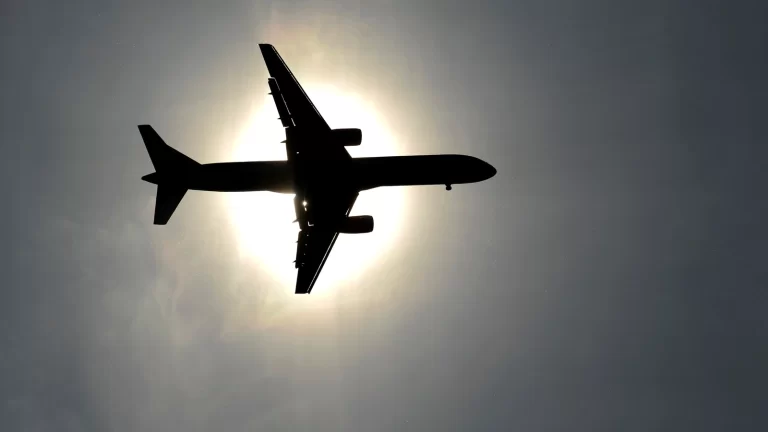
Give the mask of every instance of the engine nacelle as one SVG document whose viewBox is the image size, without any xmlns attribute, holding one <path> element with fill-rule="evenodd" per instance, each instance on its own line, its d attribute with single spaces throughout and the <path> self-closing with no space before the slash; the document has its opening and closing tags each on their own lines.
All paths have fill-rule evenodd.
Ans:
<svg viewBox="0 0 768 432">
<path fill-rule="evenodd" d="M 331 130 L 331 140 L 344 146 L 357 146 L 361 144 L 362 138 L 362 130 L 355 128 L 348 128 L 344 129 L 335 129 Z"/>
<path fill-rule="evenodd" d="M 374 225 L 373 217 L 367 215 L 365 216 L 352 216 L 345 218 L 339 227 L 338 232 L 348 234 L 354 234 L 369 233 L 373 231 Z"/>
</svg>

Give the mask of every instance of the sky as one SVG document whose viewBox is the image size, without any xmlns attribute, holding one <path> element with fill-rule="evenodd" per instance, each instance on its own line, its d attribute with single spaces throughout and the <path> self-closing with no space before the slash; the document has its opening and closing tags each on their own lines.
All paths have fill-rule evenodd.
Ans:
<svg viewBox="0 0 768 432">
<path fill-rule="evenodd" d="M 0 429 L 24 431 L 460 430 L 591 431 L 765 430 L 768 426 L 768 297 L 766 171 L 766 11 L 765 2 L 541 0 L 475 1 L 67 2 L 9 0 L 0 5 L 0 172 L 6 205 L 0 213 L 3 243 L 0 277 Z M 354 246 L 371 257 L 363 271 L 300 297 L 261 260 L 243 251 L 241 222 L 224 195 L 190 191 L 166 227 L 151 225 L 155 188 L 139 179 L 153 169 L 135 125 L 149 123 L 172 145 L 202 163 L 234 160 L 243 135 L 267 99 L 267 72 L 256 44 L 273 43 L 310 94 L 321 85 L 355 97 L 376 112 L 396 154 L 460 153 L 482 158 L 498 168 L 494 179 L 448 191 L 438 186 L 402 189 L 402 214 L 389 242 L 380 233 L 339 239 L 338 249 Z M 343 267 L 342 252 L 329 258 L 326 273 Z M 387 192 L 371 191 L 360 196 L 374 203 Z M 264 136 L 281 133 L 277 119 Z"/>
</svg>

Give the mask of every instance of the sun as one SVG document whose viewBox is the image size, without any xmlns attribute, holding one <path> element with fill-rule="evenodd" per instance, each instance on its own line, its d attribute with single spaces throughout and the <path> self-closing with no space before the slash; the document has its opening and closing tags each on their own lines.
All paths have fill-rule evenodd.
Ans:
<svg viewBox="0 0 768 432">
<path fill-rule="evenodd" d="M 296 271 L 294 264 L 298 224 L 294 223 L 293 195 L 278 194 L 269 192 L 229 193 L 227 201 L 238 239 L 241 256 L 251 257 L 281 287 L 292 291 L 295 285 Z M 312 293 L 333 292 L 333 287 L 346 283 L 362 274 L 374 261 L 384 257 L 395 243 L 401 221 L 404 217 L 404 194 L 400 188 L 380 188 L 360 193 L 350 215 L 373 215 L 376 229 L 370 234 L 340 235 Z M 306 92 L 331 128 L 353 127 L 362 129 L 363 138 L 361 146 L 347 148 L 352 157 L 397 155 L 402 152 L 374 104 L 357 94 L 343 92 L 333 87 L 310 88 Z M 266 96 L 260 107 L 255 110 L 235 145 L 232 160 L 238 161 L 259 160 L 285 160 L 284 131 L 278 119 L 278 113 L 270 96 Z"/>
</svg>

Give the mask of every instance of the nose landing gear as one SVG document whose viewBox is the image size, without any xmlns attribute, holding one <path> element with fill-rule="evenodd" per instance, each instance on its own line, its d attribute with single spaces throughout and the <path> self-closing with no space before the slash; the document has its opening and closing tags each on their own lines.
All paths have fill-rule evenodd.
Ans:
<svg viewBox="0 0 768 432">
<path fill-rule="evenodd" d="M 452 190 L 452 185 L 450 184 L 446 184 L 446 190 L 448 191 Z"/>
</svg>

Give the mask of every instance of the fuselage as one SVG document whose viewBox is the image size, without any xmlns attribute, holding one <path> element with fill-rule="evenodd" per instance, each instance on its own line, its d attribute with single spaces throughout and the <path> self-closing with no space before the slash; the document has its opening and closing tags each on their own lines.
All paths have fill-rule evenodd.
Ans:
<svg viewBox="0 0 768 432">
<path fill-rule="evenodd" d="M 268 191 L 282 193 L 295 193 L 297 178 L 294 173 L 301 173 L 301 177 L 330 185 L 339 184 L 359 190 L 364 190 L 387 186 L 450 185 L 483 181 L 495 175 L 496 171 L 491 165 L 475 157 L 460 155 L 429 155 L 425 156 L 405 156 L 358 158 L 343 160 L 315 161 L 310 165 L 300 166 L 299 162 L 275 161 L 235 162 L 204 164 L 180 173 L 175 173 L 173 177 L 174 182 L 188 189 L 195 190 L 225 192 L 241 192 Z M 156 183 L 160 180 L 157 173 L 145 177 L 145 180 Z"/>
</svg>

